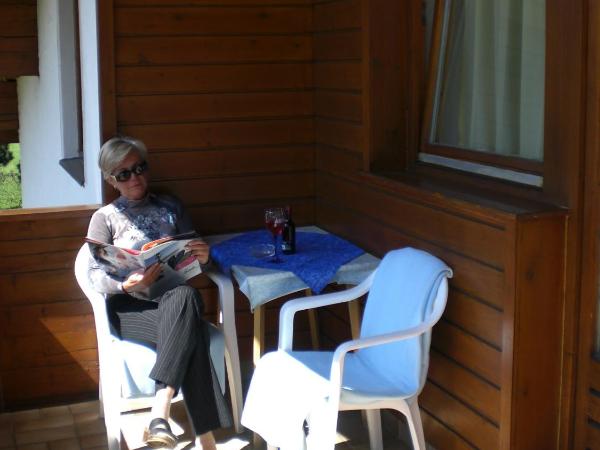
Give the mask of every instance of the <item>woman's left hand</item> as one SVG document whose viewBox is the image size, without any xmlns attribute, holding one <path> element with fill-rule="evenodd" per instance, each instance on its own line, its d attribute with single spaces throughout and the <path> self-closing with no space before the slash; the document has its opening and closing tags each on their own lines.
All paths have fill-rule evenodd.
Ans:
<svg viewBox="0 0 600 450">
<path fill-rule="evenodd" d="M 209 256 L 210 246 L 202 240 L 196 239 L 198 240 L 193 240 L 188 243 L 187 247 L 191 252 L 198 260 L 201 264 L 205 264 L 209 261 Z"/>
</svg>

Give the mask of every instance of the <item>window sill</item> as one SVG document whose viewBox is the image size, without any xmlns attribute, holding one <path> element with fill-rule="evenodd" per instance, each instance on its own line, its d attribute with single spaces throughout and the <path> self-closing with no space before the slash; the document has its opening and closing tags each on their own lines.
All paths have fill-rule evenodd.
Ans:
<svg viewBox="0 0 600 450">
<path fill-rule="evenodd" d="M 551 213 L 565 214 L 568 210 L 544 198 L 542 190 L 534 187 L 515 184 L 439 167 L 433 167 L 419 162 L 411 171 L 391 171 L 361 172 L 360 176 L 363 182 L 382 190 L 393 194 L 412 197 L 421 202 L 445 209 L 450 208 L 470 215 L 477 214 L 488 218 L 492 215 L 499 215 L 505 217 L 509 215 L 535 215 Z"/>
</svg>

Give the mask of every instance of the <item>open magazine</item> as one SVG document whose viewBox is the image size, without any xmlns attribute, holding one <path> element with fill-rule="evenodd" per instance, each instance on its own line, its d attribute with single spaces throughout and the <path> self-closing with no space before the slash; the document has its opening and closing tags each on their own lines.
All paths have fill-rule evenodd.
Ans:
<svg viewBox="0 0 600 450">
<path fill-rule="evenodd" d="M 124 279 L 133 271 L 147 268 L 156 263 L 161 263 L 161 273 L 159 277 L 151 287 L 151 291 L 146 293 L 151 296 L 155 293 L 160 293 L 179 285 L 202 272 L 200 264 L 186 247 L 187 243 L 197 238 L 194 232 L 163 238 L 147 243 L 139 250 L 128 249 L 105 243 L 86 237 L 85 241 L 89 244 L 91 254 L 100 268 L 110 275 Z"/>
</svg>

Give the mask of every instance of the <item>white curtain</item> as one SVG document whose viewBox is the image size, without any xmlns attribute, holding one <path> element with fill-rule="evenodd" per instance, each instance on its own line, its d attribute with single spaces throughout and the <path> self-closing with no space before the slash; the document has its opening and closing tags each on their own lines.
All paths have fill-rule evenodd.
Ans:
<svg viewBox="0 0 600 450">
<path fill-rule="evenodd" d="M 544 89 L 545 57 L 545 0 L 447 0 L 448 16 L 445 50 L 441 55 L 442 67 L 437 95 L 437 114 L 431 137 L 433 143 L 539 160 L 543 159 Z"/>
</svg>

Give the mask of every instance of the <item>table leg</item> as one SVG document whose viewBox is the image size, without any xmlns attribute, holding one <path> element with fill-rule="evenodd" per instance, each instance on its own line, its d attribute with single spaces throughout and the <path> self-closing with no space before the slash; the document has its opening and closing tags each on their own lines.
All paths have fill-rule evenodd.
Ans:
<svg viewBox="0 0 600 450">
<path fill-rule="evenodd" d="M 254 324 L 253 354 L 253 362 L 255 366 L 256 366 L 264 350 L 265 334 L 265 305 L 258 305 L 254 310 L 253 316 Z"/>
<path fill-rule="evenodd" d="M 307 310 L 311 340 L 313 350 L 319 350 L 320 346 L 320 339 L 318 325 L 317 311 L 314 309 Z M 308 287 L 305 291 L 305 296 L 312 296 L 312 290 Z"/>
<path fill-rule="evenodd" d="M 360 334 L 361 318 L 360 303 L 358 299 L 348 302 L 348 308 L 352 339 L 358 339 Z"/>
</svg>

